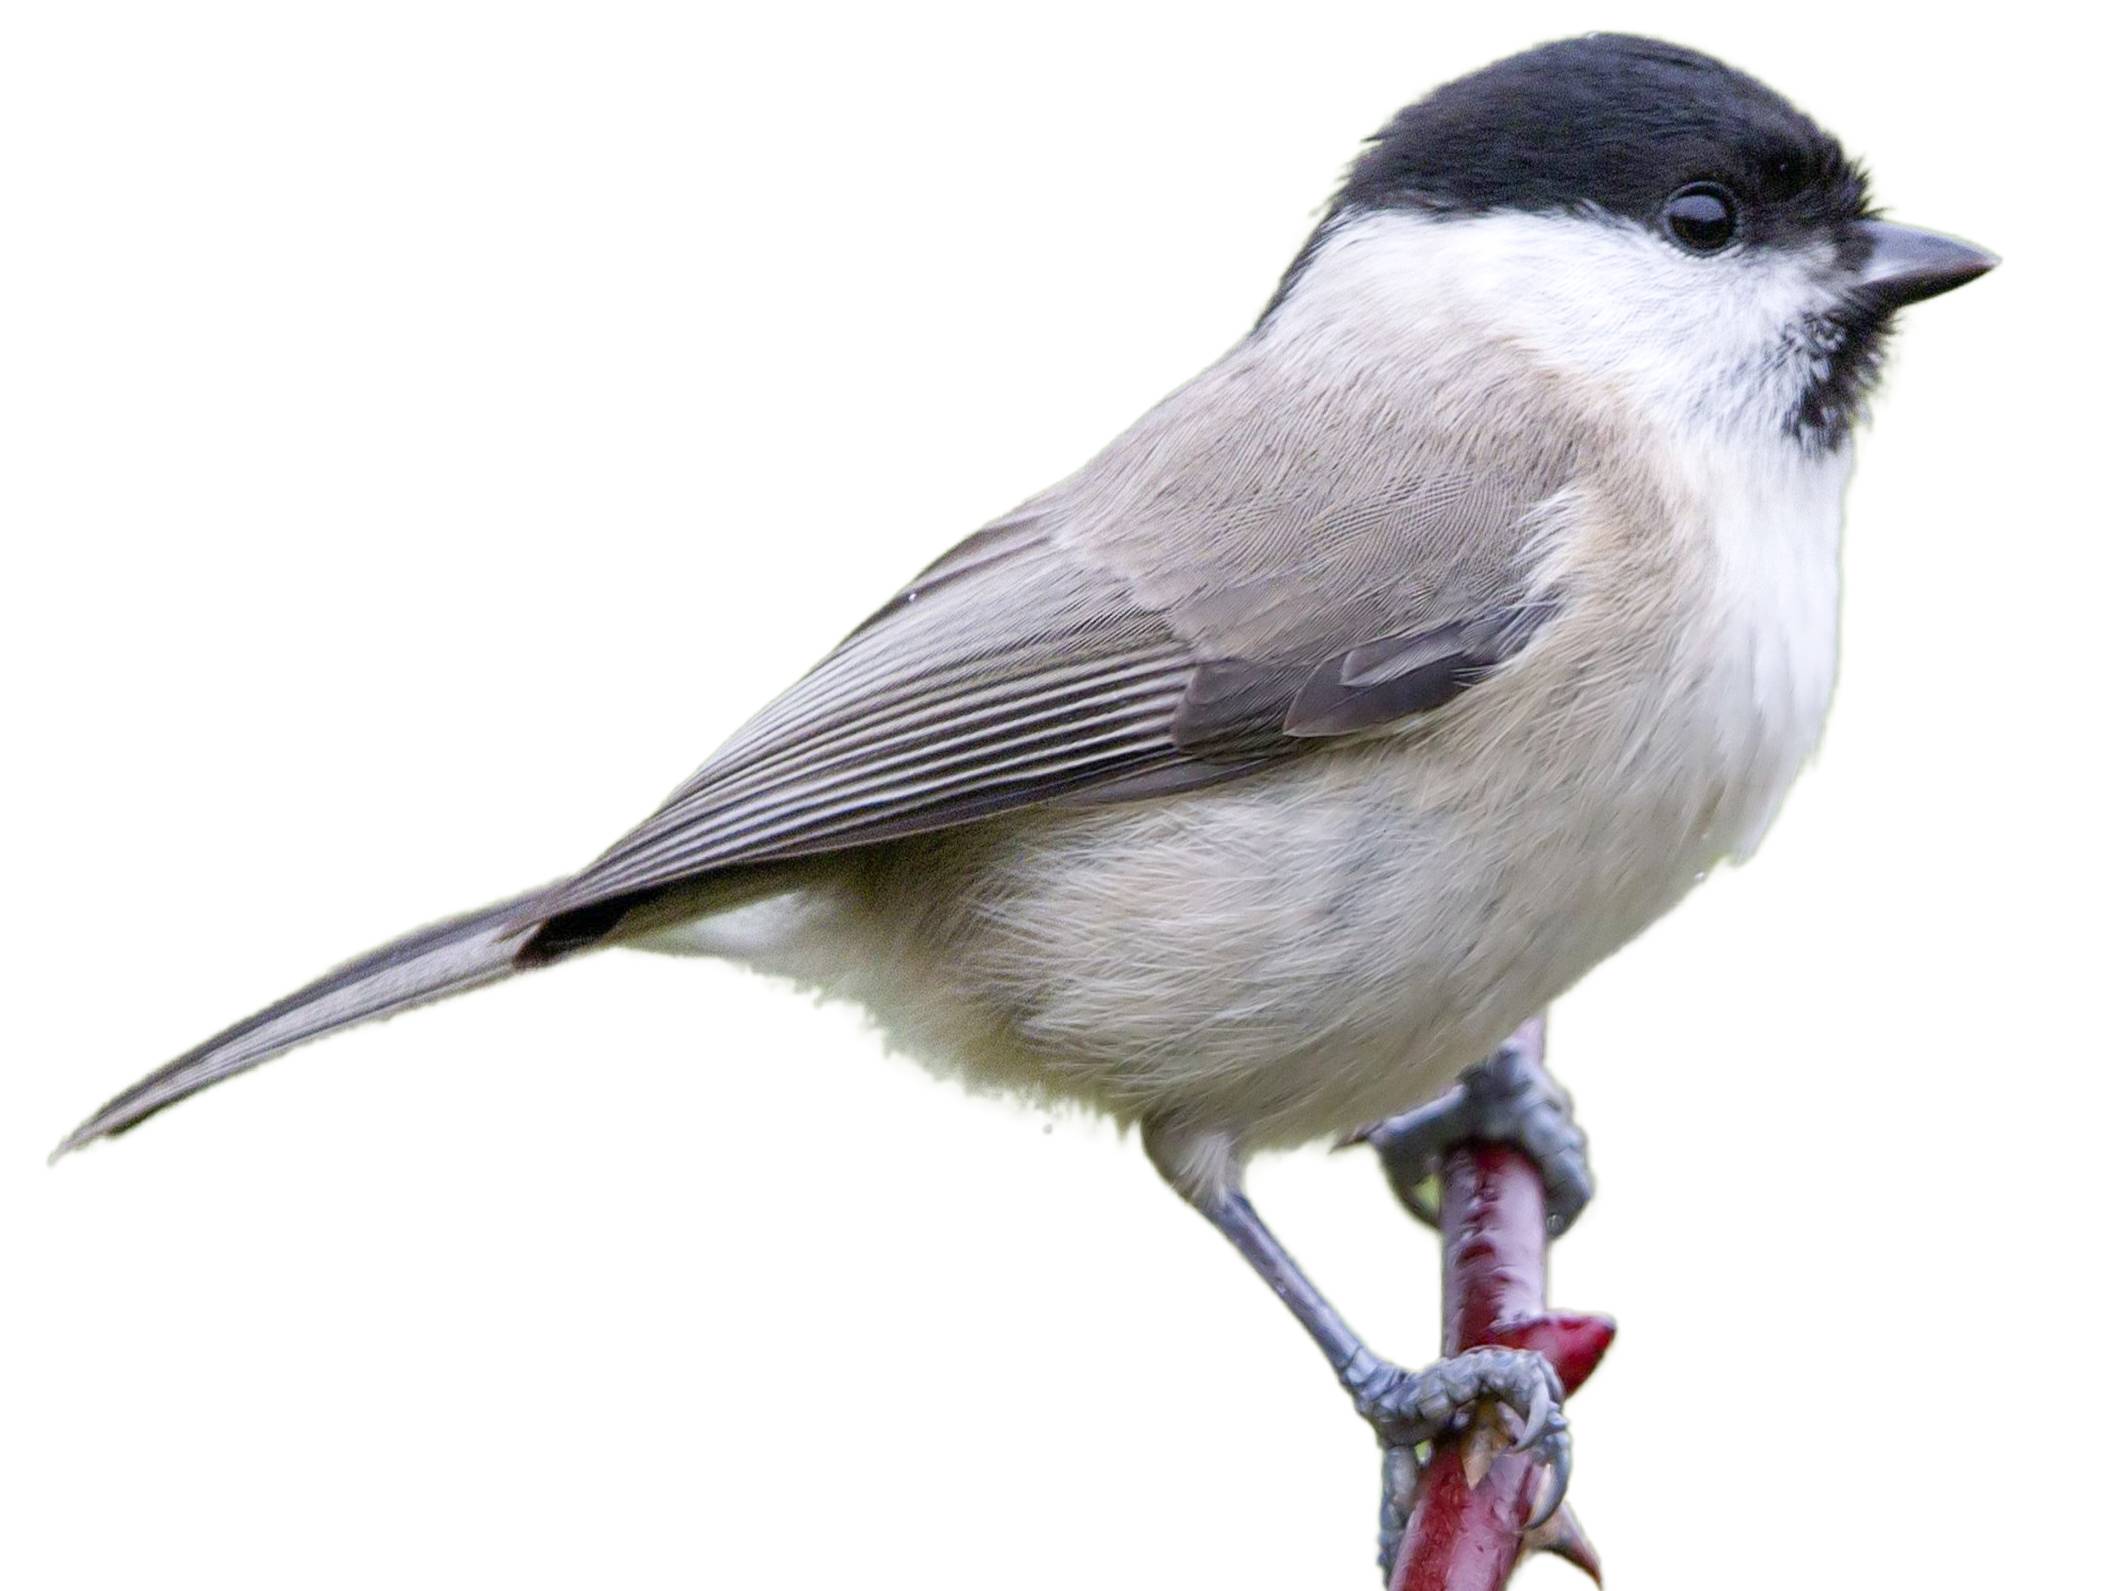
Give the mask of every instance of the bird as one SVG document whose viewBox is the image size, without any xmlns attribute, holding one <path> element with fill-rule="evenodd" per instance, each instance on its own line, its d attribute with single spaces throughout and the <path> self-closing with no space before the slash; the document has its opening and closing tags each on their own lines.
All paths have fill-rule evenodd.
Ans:
<svg viewBox="0 0 2122 1591">
<path fill-rule="evenodd" d="M 717 957 L 865 1009 L 890 1047 L 975 1086 L 1090 1106 L 1136 1128 L 1156 1168 L 1283 1297 L 1389 1452 L 1433 1439 L 1485 1401 L 1505 1408 L 1553 1472 L 1540 1517 L 1560 1503 L 1571 1439 L 1555 1372 L 1536 1353 L 1490 1346 L 1417 1370 L 1381 1360 L 1310 1282 L 1244 1194 L 1249 1158 L 1403 1119 L 1441 1130 L 1470 1110 L 1519 1119 L 1566 1218 L 1590 1191 L 1580 1145 L 1522 1061 L 1551 1002 L 1680 901 L 1711 868 L 1752 855 L 1821 734 L 1836 674 L 1843 505 L 1854 445 L 1898 312 L 1990 271 L 1994 254 L 1882 216 L 1864 171 L 1819 124 L 1762 82 L 1693 49 L 1626 34 L 1547 42 L 1441 85 L 1403 109 L 1362 147 L 1253 326 L 1074 473 L 956 543 L 745 725 L 641 823 L 570 877 L 400 937 L 214 1036 L 110 1100 L 64 1139 L 54 1159 L 313 1038 L 606 947 Z"/>
</svg>

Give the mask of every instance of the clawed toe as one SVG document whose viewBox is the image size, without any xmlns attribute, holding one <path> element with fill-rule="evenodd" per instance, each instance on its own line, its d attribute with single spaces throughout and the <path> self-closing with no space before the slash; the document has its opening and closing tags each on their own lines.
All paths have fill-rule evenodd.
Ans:
<svg viewBox="0 0 2122 1591">
<path fill-rule="evenodd" d="M 1538 1454 L 1549 1475 L 1541 1502 L 1525 1528 L 1536 1529 L 1555 1514 L 1564 1498 L 1571 1466 L 1571 1445 L 1559 1377 L 1544 1356 L 1529 1350 L 1480 1346 L 1416 1372 L 1374 1362 L 1352 1368 L 1347 1378 L 1358 1411 L 1389 1450 L 1408 1449 L 1450 1433 L 1482 1402 L 1504 1403 L 1517 1415 L 1522 1431 L 1511 1451 Z"/>
<path fill-rule="evenodd" d="M 1437 1215 L 1424 1193 L 1447 1151 L 1457 1143 L 1479 1140 L 1516 1144 L 1538 1165 L 1547 1197 L 1549 1234 L 1561 1235 L 1587 1206 L 1593 1193 L 1586 1138 L 1573 1119 L 1569 1096 L 1552 1081 L 1538 1060 L 1538 1034 L 1522 1034 L 1485 1061 L 1467 1070 L 1452 1089 L 1431 1104 L 1375 1124 L 1356 1136 L 1375 1147 L 1402 1202 L 1424 1223 L 1437 1225 Z"/>
</svg>

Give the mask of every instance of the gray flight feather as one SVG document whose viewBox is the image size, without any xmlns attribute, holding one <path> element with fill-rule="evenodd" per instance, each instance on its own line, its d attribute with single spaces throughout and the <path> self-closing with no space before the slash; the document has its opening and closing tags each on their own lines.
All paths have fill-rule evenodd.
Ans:
<svg viewBox="0 0 2122 1591">
<path fill-rule="evenodd" d="M 516 922 L 533 893 L 416 930 L 351 961 L 196 1046 L 106 1102 L 53 1150 L 53 1160 L 95 1139 L 123 1131 L 173 1103 L 322 1034 L 480 986 L 514 971 L 514 956 L 530 932 Z"/>
<path fill-rule="evenodd" d="M 1504 422 L 1478 392 L 1435 391 L 1429 405 L 1357 369 L 1335 387 L 1248 344 L 1155 409 L 1075 476 L 976 534 L 938 561 L 747 726 L 649 818 L 534 910 L 549 919 L 741 866 L 857 847 L 1045 802 L 1136 799 L 1236 777 L 1325 736 L 1365 731 L 1438 708 L 1502 664 L 1556 611 L 1556 595 L 1535 589 L 1544 517 L 1576 478 L 1585 428 L 1544 405 L 1535 373 Z"/>
</svg>

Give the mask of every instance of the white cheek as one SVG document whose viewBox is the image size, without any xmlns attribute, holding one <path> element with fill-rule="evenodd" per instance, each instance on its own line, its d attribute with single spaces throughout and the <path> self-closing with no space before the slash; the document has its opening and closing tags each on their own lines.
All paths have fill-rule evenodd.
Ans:
<svg viewBox="0 0 2122 1591">
<path fill-rule="evenodd" d="M 1266 333 L 1329 336 L 1337 329 L 1375 339 L 1486 336 L 1514 342 L 1544 364 L 1613 387 L 1622 398 L 1667 424 L 1773 428 L 1781 424 L 1809 374 L 1804 363 L 1780 357 L 1793 326 L 1831 301 L 1829 251 L 1736 249 L 1725 255 L 1695 258 L 1639 227 L 1596 216 L 1504 214 L 1443 219 L 1399 212 L 1361 217 L 1337 229 L 1322 245 Z"/>
</svg>

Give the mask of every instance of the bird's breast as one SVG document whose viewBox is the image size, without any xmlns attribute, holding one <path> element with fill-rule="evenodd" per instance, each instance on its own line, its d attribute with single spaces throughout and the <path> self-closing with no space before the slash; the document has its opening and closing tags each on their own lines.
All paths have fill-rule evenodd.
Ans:
<svg viewBox="0 0 2122 1591">
<path fill-rule="evenodd" d="M 1689 631 L 1703 684 L 1699 729 L 1710 737 L 1705 764 L 1720 786 L 1715 838 L 1718 854 L 1743 859 L 1756 849 L 1799 771 L 1819 743 L 1834 686 L 1838 658 L 1840 542 L 1848 452 L 1807 455 L 1788 445 L 1771 450 L 1734 450 L 1710 459 L 1695 493 L 1706 577 L 1700 623 Z"/>
</svg>

